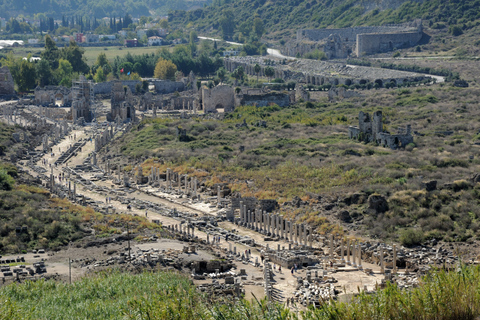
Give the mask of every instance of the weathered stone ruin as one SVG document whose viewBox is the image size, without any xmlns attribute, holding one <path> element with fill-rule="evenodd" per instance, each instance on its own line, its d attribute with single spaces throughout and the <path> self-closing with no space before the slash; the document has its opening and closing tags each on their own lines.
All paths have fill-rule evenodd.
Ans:
<svg viewBox="0 0 480 320">
<path fill-rule="evenodd" d="M 202 106 L 205 113 L 218 112 L 217 109 L 223 109 L 224 112 L 233 112 L 236 107 L 244 105 L 263 106 L 267 106 L 272 104 L 276 104 L 281 107 L 285 107 L 291 105 L 292 99 L 289 94 L 280 92 L 259 90 L 255 89 L 249 90 L 240 90 L 235 93 L 233 88 L 227 85 L 220 85 L 213 88 L 202 88 Z"/>
<path fill-rule="evenodd" d="M 328 85 L 333 86 L 344 85 L 349 86 L 354 85 L 383 87 L 388 84 L 391 86 L 403 85 L 423 81 L 429 78 L 423 74 L 389 69 L 367 67 L 363 66 L 353 66 L 337 63 L 307 59 L 288 60 L 272 57 L 268 59 L 261 57 L 234 57 L 224 59 L 224 66 L 227 71 L 232 72 L 237 68 L 242 67 L 246 75 L 253 76 L 257 75 L 254 68 L 257 63 L 262 70 L 257 74 L 260 76 L 265 76 L 264 70 L 267 66 L 271 66 L 274 70 L 274 78 L 282 79 L 286 82 L 291 81 L 298 83 L 310 84 L 316 86 L 324 86 Z"/>
<path fill-rule="evenodd" d="M 423 35 L 422 21 L 419 19 L 408 23 L 397 25 L 375 26 L 358 27 L 338 29 L 301 29 L 297 31 L 296 39 L 287 43 L 281 52 L 288 56 L 301 56 L 311 51 L 318 50 L 325 52 L 328 58 L 347 58 L 351 53 L 355 53 L 358 58 L 365 55 L 391 51 L 397 49 L 411 47 L 417 45 Z"/>
<path fill-rule="evenodd" d="M 5 67 L 0 67 L 0 96 L 5 95 L 14 95 L 15 93 L 14 86 L 14 82 L 12 76 L 8 67 L 4 66 Z"/>
<path fill-rule="evenodd" d="M 217 112 L 217 109 L 222 109 L 226 112 L 234 110 L 234 89 L 227 85 L 220 85 L 211 89 L 207 88 L 202 88 L 202 101 L 203 111 L 206 113 L 213 112 Z"/>
<path fill-rule="evenodd" d="M 71 109 L 72 115 L 72 119 L 74 123 L 85 121 L 90 123 L 93 119 L 93 114 L 92 109 L 94 106 L 94 100 L 93 81 L 87 81 L 84 76 L 80 76 L 79 80 L 77 82 L 76 80 L 72 81 L 72 85 L 73 99 Z"/>
<path fill-rule="evenodd" d="M 36 87 L 34 93 L 35 97 L 34 100 L 34 104 L 39 105 L 47 106 L 48 105 L 53 105 L 58 104 L 66 106 L 70 106 L 72 102 L 74 93 L 72 90 L 63 86 L 46 86 L 44 87 Z"/>
<path fill-rule="evenodd" d="M 127 122 L 135 120 L 135 102 L 133 97 L 132 92 L 128 86 L 123 86 L 121 81 L 116 81 L 112 87 L 111 100 L 111 112 L 107 115 L 107 119 L 111 121 L 117 120 L 118 117 L 121 122 Z"/>
<path fill-rule="evenodd" d="M 348 129 L 349 139 L 355 139 L 366 142 L 374 142 L 384 147 L 388 147 L 395 150 L 395 149 L 402 148 L 411 143 L 413 143 L 413 137 L 411 134 L 411 126 L 408 125 L 404 128 L 399 129 L 398 134 L 392 134 L 383 131 L 382 111 L 378 111 L 374 112 L 372 117 L 367 113 L 360 111 L 359 116 L 359 126 L 357 127 L 350 126 Z"/>
</svg>

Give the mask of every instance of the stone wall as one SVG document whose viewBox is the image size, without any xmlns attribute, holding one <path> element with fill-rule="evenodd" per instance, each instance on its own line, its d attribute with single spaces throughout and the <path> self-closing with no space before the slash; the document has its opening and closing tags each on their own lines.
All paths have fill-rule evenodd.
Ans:
<svg viewBox="0 0 480 320">
<path fill-rule="evenodd" d="M 159 93 L 166 94 L 176 92 L 180 92 L 185 90 L 185 83 L 183 82 L 178 81 L 160 80 L 154 80 L 156 81 L 152 81 L 155 87 L 156 92 Z"/>
<path fill-rule="evenodd" d="M 282 49 L 282 53 L 288 56 L 304 55 L 304 54 L 317 49 L 325 52 L 329 58 L 345 58 L 353 51 L 359 57 L 365 54 L 370 54 L 391 51 L 397 48 L 404 48 L 416 45 L 421 39 L 423 34 L 422 21 L 418 19 L 407 23 L 399 25 L 373 26 L 358 27 L 338 29 L 301 29 L 297 31 L 296 39 L 287 43 Z"/>
<path fill-rule="evenodd" d="M 234 92 L 233 88 L 227 85 L 220 85 L 210 89 L 206 88 L 202 88 L 202 98 L 203 110 L 205 113 L 212 112 L 216 112 L 216 109 L 233 110 L 235 105 L 234 100 Z"/>
<path fill-rule="evenodd" d="M 113 84 L 116 81 L 109 81 L 111 82 L 96 83 L 94 86 L 94 94 L 110 94 L 112 90 Z M 128 86 L 133 94 L 134 93 L 136 92 L 136 86 L 139 82 L 141 84 L 141 80 L 121 80 L 122 86 Z"/>
<path fill-rule="evenodd" d="M 248 94 L 240 94 L 235 96 L 235 106 L 248 105 L 262 106 L 267 106 L 271 104 L 276 104 L 281 107 L 286 107 L 290 105 L 290 95 L 286 93 L 276 92 L 266 92 L 268 93 Z"/>
<path fill-rule="evenodd" d="M 5 66 L 0 68 L 0 95 L 13 95 L 15 94 L 14 85 L 14 81 L 8 67 Z"/>
<path fill-rule="evenodd" d="M 61 86 L 46 86 L 42 88 L 40 87 L 35 88 L 34 93 L 35 97 L 33 102 L 38 105 L 49 104 L 54 104 L 56 101 L 56 99 L 63 101 L 63 104 L 68 104 L 72 102 L 73 98 L 73 94 L 71 89 Z"/>
<path fill-rule="evenodd" d="M 393 33 L 375 34 L 361 34 L 357 35 L 357 41 L 356 54 L 358 58 L 365 55 L 383 52 L 388 52 L 397 49 L 406 48 L 411 47 L 417 45 L 421 38 L 422 38 L 423 32 L 414 31 L 414 32 Z"/>
</svg>

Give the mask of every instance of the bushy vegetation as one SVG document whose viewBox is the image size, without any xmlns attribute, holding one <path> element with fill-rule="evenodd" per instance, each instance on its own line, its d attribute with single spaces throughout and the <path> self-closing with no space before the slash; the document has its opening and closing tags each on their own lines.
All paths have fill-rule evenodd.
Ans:
<svg viewBox="0 0 480 320">
<path fill-rule="evenodd" d="M 234 21 L 230 21 L 230 33 L 234 38 L 245 37 L 245 25 L 253 26 L 254 18 L 260 18 L 263 22 L 266 32 L 275 34 L 279 32 L 283 33 L 300 28 L 330 28 L 335 27 L 340 28 L 361 25 L 375 25 L 394 24 L 413 20 L 419 18 L 426 20 L 433 27 L 440 24 L 445 25 L 455 25 L 451 33 L 475 27 L 480 17 L 479 13 L 474 9 L 477 4 L 474 0 L 444 3 L 439 0 L 423 2 L 414 2 L 406 1 L 397 8 L 382 10 L 375 8 L 367 11 L 363 3 L 351 0 L 338 1 L 334 2 L 330 1 L 294 1 L 286 0 L 276 1 L 273 7 L 269 1 L 249 0 L 223 1 L 215 1 L 209 6 L 189 12 L 181 11 L 173 11 L 169 19 L 173 25 L 184 25 L 190 23 L 196 26 L 198 30 L 209 32 L 212 27 L 220 31 L 223 27 L 219 22 L 225 16 L 226 12 L 233 12 Z"/>
<path fill-rule="evenodd" d="M 72 204 L 67 199 L 50 198 L 50 193 L 42 188 L 26 185 L 15 185 L 16 169 L 13 165 L 6 163 L 0 165 L 0 253 L 19 253 L 23 251 L 42 248 L 47 249 L 56 249 L 91 234 L 91 227 L 95 232 L 96 236 L 103 237 L 123 233 L 128 222 L 133 233 L 148 229 L 159 229 L 159 226 L 142 217 L 124 214 L 106 215 L 96 212 L 91 208 Z"/>
<path fill-rule="evenodd" d="M 460 266 L 457 271 L 447 272 L 443 270 L 433 271 L 422 279 L 419 287 L 401 290 L 394 284 L 387 283 L 386 288 L 373 294 L 360 293 L 349 303 L 332 301 L 326 302 L 319 309 L 310 309 L 297 313 L 273 302 L 261 301 L 234 301 L 225 297 L 205 297 L 198 293 L 187 277 L 171 272 L 146 272 L 135 275 L 112 271 L 104 272 L 86 277 L 71 285 L 42 280 L 6 286 L 0 289 L 0 296 L 2 300 L 0 307 L 0 319 L 120 319 L 202 319 L 209 320 L 250 319 L 274 319 L 278 320 L 319 319 L 357 320 L 368 319 L 420 319 L 465 320 L 476 319 L 480 314 L 480 291 L 478 279 L 480 272 L 479 267 Z"/>
<path fill-rule="evenodd" d="M 147 173 L 153 165 L 164 171 L 168 167 L 180 172 L 196 175 L 207 184 L 223 182 L 228 183 L 232 191 L 242 195 L 276 199 L 281 203 L 297 196 L 309 202 L 310 192 L 342 201 L 351 192 L 362 192 L 365 198 L 374 193 L 386 196 L 390 207 L 386 213 L 372 214 L 366 202 L 343 205 L 364 227 L 364 232 L 369 236 L 400 241 L 407 245 L 414 245 L 430 239 L 443 239 L 447 241 L 467 241 L 477 239 L 479 186 L 470 180 L 479 163 L 475 156 L 471 157 L 471 145 L 478 140 L 475 118 L 477 112 L 475 104 L 478 88 L 461 89 L 438 85 L 393 90 L 382 89 L 364 92 L 365 97 L 330 103 L 324 98 L 286 108 L 275 106 L 260 107 L 246 106 L 240 107 L 220 121 L 193 119 L 146 119 L 122 138 L 114 152 L 121 152 L 126 156 L 151 158 L 143 164 Z M 381 109 L 384 116 L 384 130 L 394 133 L 411 123 L 414 133 L 414 143 L 395 151 L 372 144 L 366 144 L 348 139 L 347 125 L 358 125 L 358 110 L 371 113 Z M 281 209 L 284 214 L 296 219 L 306 219 L 318 215 L 322 207 L 313 202 L 303 210 Z M 438 189 L 427 192 L 422 182 L 436 179 Z M 176 136 L 177 125 L 187 130 L 188 139 L 181 141 Z M 320 231 L 325 221 L 312 219 Z M 162 159 L 163 163 L 153 161 L 154 157 Z M 458 101 L 465 101 L 459 108 Z M 310 92 L 320 96 L 322 92 Z M 378 107 L 387 104 L 394 107 Z M 266 121 L 266 127 L 262 126 L 262 121 Z"/>
</svg>

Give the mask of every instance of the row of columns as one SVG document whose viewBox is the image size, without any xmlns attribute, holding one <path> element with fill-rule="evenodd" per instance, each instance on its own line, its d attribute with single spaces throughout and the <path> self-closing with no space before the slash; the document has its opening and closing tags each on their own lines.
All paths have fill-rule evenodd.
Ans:
<svg viewBox="0 0 480 320">
<path fill-rule="evenodd" d="M 346 243 L 342 237 L 340 244 L 340 254 L 341 262 L 351 266 L 359 269 L 363 269 L 362 262 L 362 243 L 354 240 L 346 239 Z M 381 270 L 381 273 L 385 273 L 385 263 L 384 256 L 385 246 L 381 244 L 379 251 L 379 262 Z M 396 245 L 393 245 L 393 258 L 392 265 L 393 273 L 397 273 L 397 267 L 396 263 L 397 259 L 397 251 Z M 334 242 L 333 235 L 330 235 L 329 244 L 329 255 L 332 260 L 334 257 Z"/>
<path fill-rule="evenodd" d="M 257 209 L 252 211 L 248 210 L 246 205 L 240 200 L 240 216 L 236 223 L 242 226 L 273 237 L 278 237 L 299 245 L 308 246 L 312 247 L 312 229 L 305 224 L 297 224 L 289 220 L 285 219 L 279 214 L 269 213 Z"/>
</svg>

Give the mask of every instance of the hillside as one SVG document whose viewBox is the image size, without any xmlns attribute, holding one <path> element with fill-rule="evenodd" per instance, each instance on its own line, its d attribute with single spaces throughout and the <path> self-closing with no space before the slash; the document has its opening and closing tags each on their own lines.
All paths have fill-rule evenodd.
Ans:
<svg viewBox="0 0 480 320">
<path fill-rule="evenodd" d="M 169 15 L 169 20 L 176 25 L 191 23 L 202 32 L 215 32 L 221 29 L 222 18 L 229 15 L 229 11 L 234 17 L 233 25 L 235 34 L 252 28 L 254 18 L 259 17 L 263 22 L 266 33 L 278 38 L 285 35 L 292 35 L 298 28 L 341 28 L 354 26 L 394 24 L 408 21 L 418 18 L 426 20 L 428 25 L 437 28 L 442 28 L 448 25 L 459 25 L 463 30 L 475 26 L 480 18 L 480 13 L 477 9 L 480 3 L 478 0 L 449 1 L 434 0 L 430 1 L 365 1 L 343 0 L 339 1 L 321 0 L 279 0 L 274 2 L 265 0 L 237 0 L 233 1 L 215 1 L 209 6 L 189 12 L 175 11 Z"/>
<path fill-rule="evenodd" d="M 21 14 L 27 16 L 42 13 L 50 17 L 61 19 L 62 15 L 71 16 L 75 15 L 101 18 L 106 17 L 123 17 L 127 13 L 135 17 L 154 15 L 167 15 L 170 10 L 188 10 L 194 8 L 200 7 L 209 2 L 204 0 L 121 0 L 117 1 L 105 0 L 96 1 L 90 0 L 82 0 L 78 1 L 66 0 L 54 0 L 50 1 L 40 0 L 22 0 L 18 1 L 8 0 L 0 1 L 0 16 L 5 18 L 14 17 Z"/>
<path fill-rule="evenodd" d="M 476 178 L 472 180 L 479 167 L 477 145 L 478 137 L 475 120 L 478 114 L 475 104 L 478 87 L 456 88 L 447 83 L 429 87 L 363 91 L 362 96 L 332 103 L 327 100 L 326 93 L 311 93 L 316 101 L 283 108 L 275 106 L 265 107 L 240 107 L 220 121 L 206 120 L 177 120 L 167 119 L 145 120 L 122 139 L 117 148 L 110 151 L 114 154 L 123 153 L 126 157 L 159 158 L 165 162 L 161 170 L 169 168 L 201 177 L 207 186 L 222 182 L 227 183 L 233 195 L 276 199 L 281 204 L 280 211 L 290 218 L 308 222 L 323 231 L 329 223 L 346 222 L 345 227 L 369 236 L 403 241 L 402 235 L 413 230 L 419 235 L 413 243 L 435 238 L 450 241 L 474 240 L 477 228 L 478 187 Z M 378 110 L 383 111 L 384 129 L 393 133 L 410 123 L 414 132 L 414 143 L 400 150 L 391 150 L 372 143 L 367 144 L 348 139 L 347 126 L 358 125 L 358 111 L 371 113 Z M 386 198 L 388 210 L 372 211 L 367 199 L 373 193 Z M 179 141 L 175 133 L 178 126 L 187 129 L 187 137 Z M 424 182 L 436 181 L 437 189 L 426 191 Z M 144 171 L 149 172 L 152 161 L 144 161 Z M 258 125 L 265 120 L 266 127 Z"/>
</svg>

